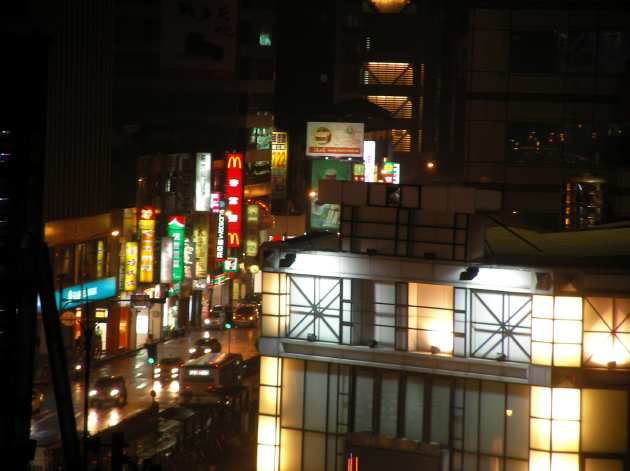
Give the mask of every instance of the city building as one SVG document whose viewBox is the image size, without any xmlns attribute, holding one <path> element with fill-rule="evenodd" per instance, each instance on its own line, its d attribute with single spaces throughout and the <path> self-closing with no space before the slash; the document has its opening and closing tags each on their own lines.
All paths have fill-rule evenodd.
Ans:
<svg viewBox="0 0 630 471">
<path fill-rule="evenodd" d="M 339 234 L 310 236 L 264 245 L 263 253 L 260 396 L 258 427 L 258 470 L 424 469 L 429 470 L 572 470 L 597 471 L 626 469 L 628 460 L 628 415 L 630 354 L 627 343 L 630 275 L 627 269 L 629 232 L 628 226 L 556 233 L 523 232 L 492 222 L 502 210 L 503 195 L 497 191 L 454 185 L 390 185 L 371 183 L 321 181 L 319 198 L 326 204 L 341 204 L 342 219 Z"/>
</svg>

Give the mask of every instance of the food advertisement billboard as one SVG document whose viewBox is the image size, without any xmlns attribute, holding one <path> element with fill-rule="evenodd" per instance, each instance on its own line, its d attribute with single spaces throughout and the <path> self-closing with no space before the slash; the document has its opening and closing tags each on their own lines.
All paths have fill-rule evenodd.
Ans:
<svg viewBox="0 0 630 471">
<path fill-rule="evenodd" d="M 319 180 L 331 180 L 350 181 L 352 172 L 351 163 L 331 159 L 327 160 L 316 160 L 312 161 L 311 183 L 311 189 L 314 193 L 318 192 Z M 340 205 L 327 203 L 321 204 L 317 201 L 317 196 L 313 196 L 311 199 L 310 229 L 338 231 L 340 222 Z"/>
<path fill-rule="evenodd" d="M 363 149 L 364 127 L 363 123 L 310 122 L 307 122 L 306 156 L 315 157 L 362 157 L 363 153 Z"/>
</svg>

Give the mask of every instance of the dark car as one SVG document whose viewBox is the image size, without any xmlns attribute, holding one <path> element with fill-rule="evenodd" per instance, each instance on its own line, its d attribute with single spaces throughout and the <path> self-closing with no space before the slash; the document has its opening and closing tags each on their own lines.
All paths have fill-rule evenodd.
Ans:
<svg viewBox="0 0 630 471">
<path fill-rule="evenodd" d="M 215 305 L 210 312 L 207 319 L 204 320 L 205 327 L 209 329 L 223 329 L 225 321 L 231 321 L 232 317 L 232 307 L 227 305 Z"/>
<path fill-rule="evenodd" d="M 124 406 L 127 402 L 127 394 L 125 380 L 122 376 L 105 376 L 97 379 L 89 393 L 90 403 L 90 407 L 100 407 L 104 405 L 111 404 L 119 406 Z"/>
<path fill-rule="evenodd" d="M 196 341 L 194 346 L 189 349 L 190 358 L 197 358 L 205 354 L 212 353 L 217 353 L 221 351 L 221 343 L 215 338 L 201 338 Z"/>
<path fill-rule="evenodd" d="M 178 380 L 179 374 L 180 369 L 183 363 L 182 359 L 179 357 L 167 357 L 161 359 L 154 369 L 154 380 L 165 382 Z"/>
<path fill-rule="evenodd" d="M 236 309 L 233 316 L 233 322 L 235 326 L 240 327 L 252 327 L 257 326 L 258 322 L 259 315 L 259 311 L 257 305 L 253 304 L 240 304 Z"/>
</svg>

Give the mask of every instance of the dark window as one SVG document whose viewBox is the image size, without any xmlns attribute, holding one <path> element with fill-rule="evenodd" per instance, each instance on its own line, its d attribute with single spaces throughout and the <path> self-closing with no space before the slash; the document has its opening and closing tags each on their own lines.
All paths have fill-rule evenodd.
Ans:
<svg viewBox="0 0 630 471">
<path fill-rule="evenodd" d="M 610 31 L 605 32 L 600 32 L 599 36 L 598 53 L 598 72 L 601 74 L 619 74 L 625 71 L 628 67 L 630 59 L 630 32 Z"/>
<path fill-rule="evenodd" d="M 566 55 L 566 69 L 569 74 L 592 74 L 594 69 L 595 57 L 597 46 L 596 44 L 597 36 L 595 32 L 573 31 L 565 35 L 566 39 L 565 45 Z"/>
<path fill-rule="evenodd" d="M 554 73 L 558 71 L 559 67 L 559 49 L 560 39 L 555 31 L 516 31 L 511 34 L 511 71 L 517 73 Z"/>
</svg>

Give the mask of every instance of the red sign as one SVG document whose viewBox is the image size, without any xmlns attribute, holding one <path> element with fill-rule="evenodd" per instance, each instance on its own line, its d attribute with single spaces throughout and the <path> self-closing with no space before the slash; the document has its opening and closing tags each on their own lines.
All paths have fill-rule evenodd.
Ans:
<svg viewBox="0 0 630 471">
<path fill-rule="evenodd" d="M 231 153 L 226 156 L 227 163 L 226 168 L 225 194 L 227 229 L 226 246 L 229 248 L 236 248 L 240 247 L 241 231 L 242 189 L 242 176 L 243 156 L 239 153 Z"/>
</svg>

